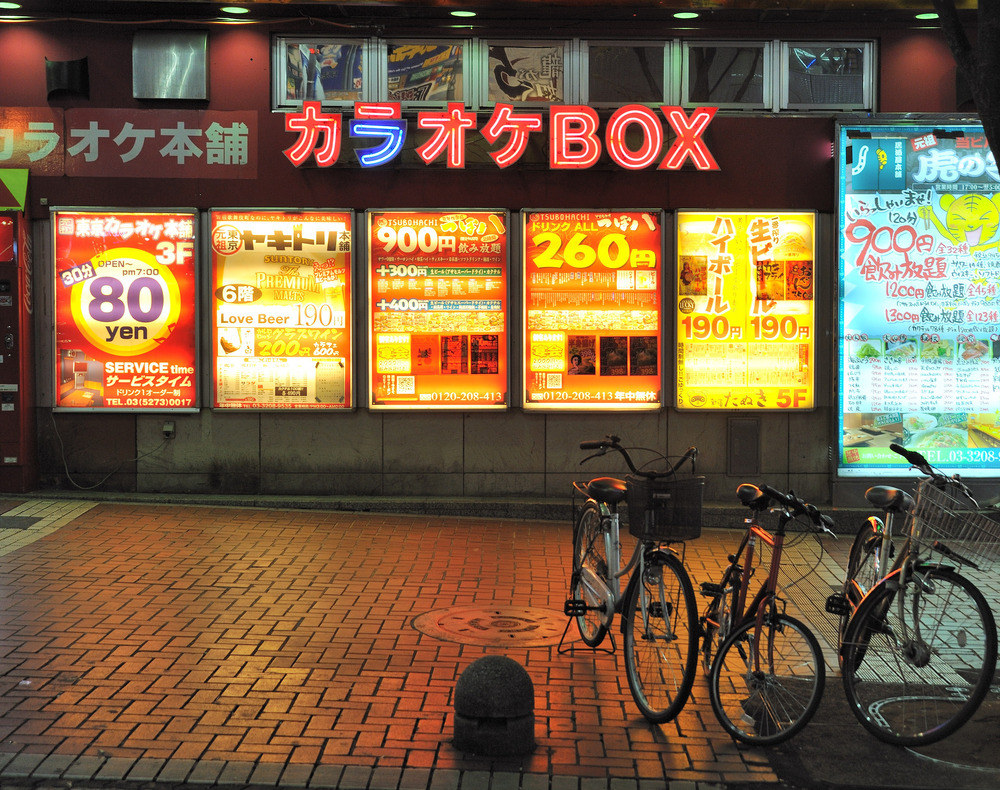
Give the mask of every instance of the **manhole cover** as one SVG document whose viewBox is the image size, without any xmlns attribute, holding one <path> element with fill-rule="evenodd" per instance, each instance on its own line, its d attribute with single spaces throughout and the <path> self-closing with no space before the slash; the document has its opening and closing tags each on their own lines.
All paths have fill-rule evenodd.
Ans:
<svg viewBox="0 0 1000 790">
<path fill-rule="evenodd" d="M 492 646 L 512 645 L 519 646 L 544 646 L 558 641 L 564 632 L 567 618 L 560 612 L 534 608 L 466 607 L 454 607 L 448 609 L 431 611 L 415 618 L 414 627 L 422 633 L 443 640 L 475 645 Z"/>
</svg>

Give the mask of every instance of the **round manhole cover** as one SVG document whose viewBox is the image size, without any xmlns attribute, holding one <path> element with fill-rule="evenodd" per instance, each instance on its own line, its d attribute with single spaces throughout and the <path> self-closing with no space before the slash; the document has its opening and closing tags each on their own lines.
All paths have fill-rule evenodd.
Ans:
<svg viewBox="0 0 1000 790">
<path fill-rule="evenodd" d="M 431 611 L 415 618 L 414 627 L 422 633 L 443 640 L 475 645 L 492 646 L 512 645 L 519 646 L 542 646 L 559 641 L 565 629 L 567 619 L 562 613 L 538 608 L 511 608 L 470 606 Z"/>
</svg>

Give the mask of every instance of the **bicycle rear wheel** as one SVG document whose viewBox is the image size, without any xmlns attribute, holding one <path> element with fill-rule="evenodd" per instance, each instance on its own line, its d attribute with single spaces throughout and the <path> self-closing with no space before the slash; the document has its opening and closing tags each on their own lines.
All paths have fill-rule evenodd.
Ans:
<svg viewBox="0 0 1000 790">
<path fill-rule="evenodd" d="M 696 604 L 691 581 L 680 560 L 674 555 L 661 551 L 647 553 L 641 572 L 629 585 L 623 624 L 626 673 L 631 693 L 642 714 L 651 722 L 658 723 L 672 719 L 681 711 L 691 691 L 697 664 L 697 625 Z"/>
<path fill-rule="evenodd" d="M 736 628 L 722 646 L 713 664 L 709 679 L 710 703 L 721 725 L 734 738 L 745 743 L 771 745 L 787 740 L 805 727 L 819 706 L 825 682 L 825 664 L 816 638 L 802 622 L 783 614 L 771 614 L 758 630 L 754 619 Z"/>
<path fill-rule="evenodd" d="M 576 525 L 574 544 L 573 572 L 571 582 L 571 593 L 575 599 L 586 601 L 588 611 L 575 617 L 582 640 L 590 647 L 596 647 L 604 640 L 607 630 L 599 608 L 607 604 L 601 596 L 595 594 L 581 579 L 580 570 L 587 567 L 603 580 L 609 579 L 609 570 L 607 558 L 606 529 L 598 506 L 592 501 L 588 501 L 583 507 Z"/>
<path fill-rule="evenodd" d="M 982 593 L 969 581 L 949 568 L 929 567 L 910 571 L 902 590 L 899 583 L 900 571 L 893 572 L 866 597 L 849 624 L 842 654 L 842 678 L 849 705 L 861 724 L 879 739 L 892 744 L 906 746 L 924 745 L 943 739 L 961 727 L 977 710 L 992 682 L 997 660 L 997 637 L 994 618 Z"/>
</svg>

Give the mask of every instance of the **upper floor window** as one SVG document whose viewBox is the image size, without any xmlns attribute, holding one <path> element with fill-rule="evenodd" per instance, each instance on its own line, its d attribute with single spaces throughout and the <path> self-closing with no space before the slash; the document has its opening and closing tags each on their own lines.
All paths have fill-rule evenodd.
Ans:
<svg viewBox="0 0 1000 790">
<path fill-rule="evenodd" d="M 391 102 L 412 103 L 429 103 L 464 102 L 466 98 L 466 42 L 413 42 L 389 40 L 386 44 L 386 99 Z"/>
<path fill-rule="evenodd" d="M 486 104 L 529 102 L 564 103 L 569 99 L 566 82 L 567 45 L 562 42 L 499 43 L 490 41 L 488 47 L 485 99 Z"/>
<path fill-rule="evenodd" d="M 795 109 L 825 108 L 844 109 L 871 109 L 873 104 L 873 62 L 871 42 L 829 43 L 799 42 L 785 42 L 782 46 L 782 75 L 784 79 L 782 106 Z"/>
<path fill-rule="evenodd" d="M 272 88 L 275 107 L 279 109 L 301 107 L 302 101 L 319 101 L 330 104 L 334 103 L 347 104 L 364 99 L 366 47 L 363 40 L 339 40 L 327 38 L 298 38 L 278 37 L 275 41 L 272 63 Z"/>
<path fill-rule="evenodd" d="M 654 104 L 663 102 L 665 98 L 665 73 L 667 64 L 666 47 L 661 43 L 590 43 L 586 48 L 587 102 L 596 105 L 609 104 L 618 105 L 630 103 Z"/>
<path fill-rule="evenodd" d="M 685 104 L 708 104 L 726 108 L 742 108 L 765 109 L 771 105 L 771 71 L 769 61 L 771 50 L 768 42 L 692 42 L 684 44 L 683 73 L 683 100 Z"/>
<path fill-rule="evenodd" d="M 303 101 L 319 101 L 329 107 L 348 106 L 356 102 L 397 102 L 406 107 L 442 106 L 457 102 L 473 110 L 487 111 L 497 104 L 591 104 L 595 106 L 620 106 L 626 104 L 712 105 L 728 111 L 772 112 L 821 110 L 834 111 L 876 111 L 876 61 L 874 41 L 720 40 L 679 39 L 662 41 L 510 41 L 478 39 L 411 40 L 388 38 L 362 39 L 276 36 L 272 56 L 273 108 L 277 110 L 300 108 Z"/>
</svg>

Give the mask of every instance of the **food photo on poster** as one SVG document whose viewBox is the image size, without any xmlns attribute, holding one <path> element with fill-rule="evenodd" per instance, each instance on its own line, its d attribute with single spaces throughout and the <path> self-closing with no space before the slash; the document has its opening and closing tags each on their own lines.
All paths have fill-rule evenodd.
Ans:
<svg viewBox="0 0 1000 790">
<path fill-rule="evenodd" d="M 168 211 L 147 212 L 52 209 L 52 226 L 55 267 L 55 408 L 61 410 L 191 410 L 197 407 L 195 266 L 196 225 L 194 212 Z"/>
<path fill-rule="evenodd" d="M 871 125 L 839 127 L 839 279 L 840 475 L 852 476 L 904 471 L 907 465 L 888 448 L 893 442 L 922 453 L 934 464 L 973 476 L 992 474 L 1000 460 L 1000 176 L 980 126 Z"/>
<path fill-rule="evenodd" d="M 814 264 L 815 260 L 815 213 L 776 211 L 764 212 L 678 211 L 677 218 L 677 405 L 678 409 L 805 410 L 814 408 L 815 344 Z"/>
<path fill-rule="evenodd" d="M 508 243 L 506 211 L 484 210 L 368 210 L 367 215 L 368 246 L 370 407 L 406 409 L 503 409 L 507 407 L 508 291 Z"/>
<path fill-rule="evenodd" d="M 659 364 L 660 354 L 662 266 L 662 219 L 659 211 L 552 211 L 523 212 L 524 361 L 525 409 L 656 409 L 661 403 L 662 379 Z"/>
<path fill-rule="evenodd" d="M 353 214 L 349 211 L 278 211 L 213 210 L 210 214 L 213 314 L 213 407 L 223 409 L 286 409 L 291 410 L 346 409 L 352 406 L 351 282 Z"/>
</svg>

